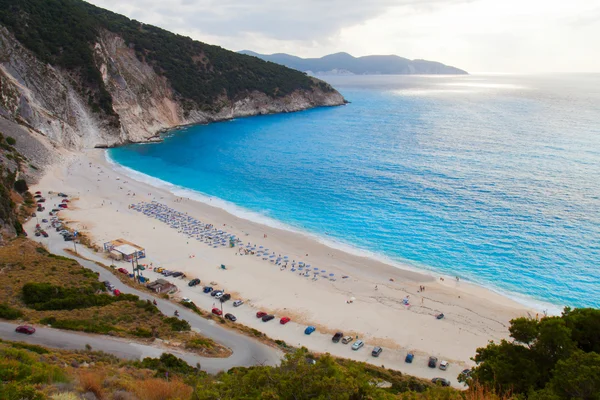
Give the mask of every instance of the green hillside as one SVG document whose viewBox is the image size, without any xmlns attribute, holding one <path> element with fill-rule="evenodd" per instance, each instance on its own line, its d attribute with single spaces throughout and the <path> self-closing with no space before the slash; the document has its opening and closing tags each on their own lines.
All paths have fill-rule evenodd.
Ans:
<svg viewBox="0 0 600 400">
<path fill-rule="evenodd" d="M 36 54 L 40 60 L 69 70 L 93 109 L 109 116 L 118 124 L 118 118 L 112 109 L 112 99 L 104 84 L 94 59 L 93 46 L 98 40 L 99 32 L 104 29 L 119 35 L 135 50 L 138 58 L 151 64 L 157 73 L 167 78 L 178 95 L 205 110 L 218 110 L 223 99 L 235 100 L 252 91 L 263 92 L 271 97 L 284 96 L 298 89 L 310 89 L 316 86 L 325 91 L 332 90 L 329 85 L 312 79 L 300 72 L 279 65 L 203 43 L 130 19 L 79 0 L 0 0 L 0 24 L 6 26 L 24 46 Z"/>
</svg>

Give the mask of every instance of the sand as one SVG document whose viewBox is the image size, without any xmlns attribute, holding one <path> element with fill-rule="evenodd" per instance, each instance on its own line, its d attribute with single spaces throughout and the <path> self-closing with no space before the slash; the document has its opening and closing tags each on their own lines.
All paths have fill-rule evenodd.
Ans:
<svg viewBox="0 0 600 400">
<path fill-rule="evenodd" d="M 221 209 L 202 202 L 179 198 L 166 190 L 153 187 L 124 174 L 124 170 L 107 162 L 103 150 L 90 150 L 72 156 L 49 168 L 34 190 L 66 192 L 73 199 L 68 210 L 61 212 L 61 218 L 70 221 L 72 226 L 84 232 L 98 245 L 113 239 L 123 238 L 144 247 L 148 253 L 144 263 L 185 272 L 189 278 L 201 278 L 202 285 L 189 289 L 186 281 L 173 279 L 181 290 L 179 296 L 188 297 L 209 311 L 215 299 L 201 292 L 201 286 L 212 282 L 246 302 L 243 306 L 234 309 L 231 302 L 225 303 L 226 312 L 233 312 L 240 322 L 263 331 L 272 337 L 294 345 L 302 345 L 312 350 L 370 362 L 424 377 L 443 376 L 454 382 L 459 371 L 473 364 L 470 360 L 478 347 L 485 346 L 489 340 L 497 340 L 508 337 L 509 320 L 518 316 L 535 315 L 535 311 L 490 290 L 449 277 L 434 276 L 429 273 L 402 268 L 326 246 L 310 236 L 267 226 L 237 217 Z M 237 249 L 212 247 L 188 238 L 165 224 L 129 208 L 130 204 L 154 200 L 238 236 L 246 242 L 264 246 L 291 259 L 302 260 L 336 275 L 337 280 L 304 278 L 289 269 L 284 270 L 258 257 L 238 255 Z M 352 352 L 348 346 L 330 342 L 331 334 L 338 330 L 362 338 L 366 343 L 365 348 Z M 258 310 L 274 313 L 276 317 L 289 316 L 293 322 L 281 326 L 277 319 L 265 324 L 254 316 Z M 452 363 L 448 372 L 426 368 L 426 360 L 431 355 Z M 369 355 L 374 345 L 384 346 L 384 353 L 377 359 Z M 408 350 L 418 355 L 413 364 L 404 364 L 404 356 Z M 309 336 L 302 333 L 307 325 L 317 326 L 317 332 Z M 440 321 L 434 317 L 442 311 L 446 317 Z M 159 275 L 147 271 L 148 278 L 156 279 Z M 409 296 L 409 306 L 402 304 L 405 296 Z M 55 197 L 46 207 L 58 202 Z M 425 291 L 419 291 L 420 286 L 425 286 Z"/>
</svg>

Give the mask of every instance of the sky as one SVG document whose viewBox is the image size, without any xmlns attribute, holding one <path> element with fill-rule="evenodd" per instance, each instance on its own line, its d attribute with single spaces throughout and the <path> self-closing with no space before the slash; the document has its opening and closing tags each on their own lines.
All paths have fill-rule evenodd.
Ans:
<svg viewBox="0 0 600 400">
<path fill-rule="evenodd" d="M 393 54 L 412 59 L 418 58 L 438 61 L 474 72 L 520 73 L 561 72 L 600 72 L 600 0 L 292 0 L 87 0 L 94 4 L 137 20 L 232 50 L 250 50 L 267 54 L 282 52 L 304 57 L 317 57 L 342 51 L 358 56 L 377 54 Z"/>
</svg>

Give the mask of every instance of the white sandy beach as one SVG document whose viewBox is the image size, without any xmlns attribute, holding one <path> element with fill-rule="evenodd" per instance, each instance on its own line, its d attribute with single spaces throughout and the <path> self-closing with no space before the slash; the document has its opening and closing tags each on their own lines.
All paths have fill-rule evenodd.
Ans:
<svg viewBox="0 0 600 400">
<path fill-rule="evenodd" d="M 302 345 L 312 350 L 370 362 L 424 377 L 443 376 L 456 383 L 456 374 L 473 363 L 468 360 L 475 354 L 476 348 L 508 336 L 508 320 L 536 312 L 510 299 L 483 288 L 447 277 L 443 281 L 429 274 L 405 270 L 368 258 L 350 254 L 327 246 L 308 236 L 263 225 L 236 217 L 219 208 L 188 199 L 180 200 L 169 192 L 135 180 L 114 169 L 105 159 L 104 150 L 89 150 L 49 169 L 34 190 L 65 192 L 73 198 L 69 210 L 61 211 L 61 218 L 72 222 L 71 226 L 85 232 L 98 246 L 112 239 L 123 238 L 146 248 L 148 257 L 141 262 L 185 272 L 189 278 L 198 277 L 203 281 L 200 286 L 189 288 L 186 281 L 175 279 L 183 297 L 188 297 L 204 308 L 210 309 L 215 299 L 201 292 L 201 287 L 210 282 L 232 294 L 233 298 L 245 299 L 246 305 L 233 309 L 231 302 L 225 303 L 226 312 L 233 312 L 240 322 L 263 331 L 275 339 L 281 339 L 293 345 Z M 335 274 L 337 280 L 304 278 L 287 268 L 283 270 L 259 257 L 238 255 L 237 250 L 225 247 L 215 248 L 189 238 L 164 223 L 128 208 L 132 204 L 152 199 L 240 237 L 243 241 L 264 246 L 291 259 L 300 260 Z M 341 344 L 332 344 L 330 337 L 337 330 L 365 339 L 366 347 L 356 352 Z M 264 323 L 254 317 L 257 310 L 292 317 L 292 323 L 283 326 L 276 320 Z M 450 361 L 453 366 L 447 371 L 433 370 L 426 368 L 426 358 L 430 355 Z M 404 356 L 409 349 L 417 354 L 414 364 L 404 364 Z M 385 348 L 380 358 L 371 358 L 370 351 L 377 344 Z M 309 337 L 302 331 L 308 325 L 315 325 L 318 331 Z M 159 275 L 146 271 L 145 276 L 155 280 Z M 434 316 L 441 312 L 445 314 L 445 319 L 437 320 Z M 409 307 L 402 303 L 407 295 L 411 301 Z M 418 292 L 421 285 L 427 289 L 423 292 Z M 220 268 L 221 264 L 227 265 L 226 271 Z M 346 302 L 354 296 L 353 304 Z M 65 241 L 65 247 L 73 246 Z"/>
</svg>

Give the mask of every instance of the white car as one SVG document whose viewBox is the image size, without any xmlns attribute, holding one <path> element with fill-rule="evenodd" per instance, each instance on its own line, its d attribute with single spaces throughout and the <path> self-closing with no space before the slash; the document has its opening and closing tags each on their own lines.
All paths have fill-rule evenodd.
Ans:
<svg viewBox="0 0 600 400">
<path fill-rule="evenodd" d="M 182 301 L 182 302 L 187 303 L 191 303 L 191 300 L 190 299 L 186 297 L 187 298 L 183 298 Z"/>
<path fill-rule="evenodd" d="M 449 364 L 449 362 L 444 360 L 440 362 L 439 367 L 440 370 L 446 370 L 448 368 Z"/>
<path fill-rule="evenodd" d="M 241 300 L 236 300 L 233 302 L 233 306 L 235 307 L 239 307 L 241 305 L 245 303 Z"/>
<path fill-rule="evenodd" d="M 216 299 L 220 299 L 224 294 L 223 292 L 218 292 L 215 296 Z"/>
<path fill-rule="evenodd" d="M 364 346 L 364 342 L 361 340 L 357 340 L 352 346 L 352 350 L 358 350 Z"/>
</svg>

